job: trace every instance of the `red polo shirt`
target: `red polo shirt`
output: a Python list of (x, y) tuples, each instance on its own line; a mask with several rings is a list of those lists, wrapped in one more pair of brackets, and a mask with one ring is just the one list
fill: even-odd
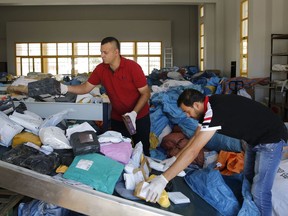
[[(109, 64), (102, 63), (97, 66), (87, 81), (95, 86), (99, 84), (103, 85), (111, 102), (112, 106), (111, 118), (115, 120), (122, 120), (122, 115), (133, 110), (140, 96), (138, 88), (144, 87), (147, 83), (146, 78), (142, 69), (137, 63), (131, 60), (121, 57), (120, 66), (113, 72), (110, 68)], [(149, 113), (149, 107), (148, 102), (137, 115), (137, 119), (143, 117)]]

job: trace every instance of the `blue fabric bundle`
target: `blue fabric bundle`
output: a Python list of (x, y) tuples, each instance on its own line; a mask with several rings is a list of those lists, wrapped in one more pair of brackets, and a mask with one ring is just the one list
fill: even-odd
[[(230, 187), (226, 184), (219, 170), (206, 168), (199, 170), (192, 170), (188, 172), (184, 178), (186, 182), (192, 190), (196, 193), (223, 215), (228, 216), (242, 216), (246, 215), (253, 216), (260, 216), (260, 213), (258, 209), (252, 199), (252, 196), (250, 190), (250, 184), (245, 177), (243, 180), (243, 174), (235, 176), (235, 181), (242, 181), (241, 193), (239, 193), (241, 197), (236, 198), (235, 191), (233, 192)], [(243, 199), (242, 207), (238, 201), (238, 200)], [(233, 176), (227, 176), (231, 179), (228, 181), (232, 181)]]

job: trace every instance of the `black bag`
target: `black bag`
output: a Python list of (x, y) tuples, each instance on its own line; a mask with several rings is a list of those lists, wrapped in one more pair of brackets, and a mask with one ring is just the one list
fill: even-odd
[(100, 146), (97, 135), (96, 134), (94, 131), (85, 131), (83, 132), (77, 132), (73, 133), (70, 137), (70, 143), (73, 149), (74, 155), (79, 155), (83, 154), (96, 153), (100, 152)]
[(0, 111), (4, 112), (7, 115), (11, 113), (15, 110), (15, 107), (12, 99), (9, 95), (7, 98), (0, 99)]
[(41, 80), (28, 83), (28, 95), (29, 97), (33, 97), (45, 94), (56, 95), (61, 95), (60, 82), (52, 78), (46, 78)]

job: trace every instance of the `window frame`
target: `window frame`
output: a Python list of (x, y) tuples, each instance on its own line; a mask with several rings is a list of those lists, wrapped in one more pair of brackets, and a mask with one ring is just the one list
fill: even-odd
[[(241, 0), (240, 5), (240, 76), (243, 77), (248, 77), (248, 48), (249, 24), (249, 1), (247, 0)], [(247, 12), (245, 12), (246, 6), (247, 8)], [(246, 15), (246, 16), (243, 15), (244, 11)], [(246, 35), (242, 35), (245, 33), (246, 31)], [(246, 26), (245, 24), (246, 22)]]
[[(45, 64), (45, 60), (51, 59), (55, 59), (55, 72), (53, 71), (52, 75), (62, 74), (75, 76), (79, 73), (85, 72), (77, 70), (77, 60), (83, 60), (87, 57), (88, 67), (87, 65), (88, 71), (86, 72), (92, 72), (97, 65), (102, 62), (101, 54), (100, 50), (101, 42), (93, 41), (86, 42), (80, 41), (75, 42), (37, 42), (39, 43), (31, 42), (26, 43), (24, 42), (15, 43), (15, 58), (16, 72), (17, 76), (25, 75), (29, 72), (35, 71), (35, 67), (34, 59), (41, 59), (41, 71), (36, 71), (37, 72), (46, 73), (50, 70), (44, 68), (48, 66)], [(152, 71), (155, 64), (153, 61), (156, 57), (156, 65), (158, 65), (159, 69), (162, 67), (163, 52), (162, 49), (163, 48), (162, 41), (124, 41), (120, 42), (120, 46), (126, 43), (133, 43), (133, 50), (128, 54), (120, 55), (133, 60), (137, 62), (138, 58), (146, 58), (148, 59), (145, 66), (140, 64), (144, 72), (144, 74), (148, 76)], [(63, 58), (71, 59), (71, 73), (61, 73), (59, 70), (59, 59)], [(29, 55), (29, 48), (30, 44), (39, 44), (40, 48), (40, 56)], [(148, 47), (147, 53), (137, 53), (138, 48), (137, 45), (140, 45), (142, 43), (147, 43)], [(29, 62), (27, 69), (33, 71), (23, 71), (23, 59), (30, 58), (32, 59), (32, 63)], [(59, 45), (64, 45), (62, 44), (67, 44), (67, 53), (59, 54)], [(153, 53), (153, 44), (158, 45), (158, 51), (156, 47), (156, 50), (160, 53)], [(49, 50), (48, 48), (51, 44), (52, 54), (49, 54)], [(92, 50), (92, 46), (100, 49), (98, 50)], [(78, 50), (86, 46), (87, 53), (84, 48), (84, 50)], [(16, 46), (18, 45), (22, 46), (23, 50), (20, 49)], [(57, 49), (53, 52), (53, 46)], [(21, 52), (21, 55), (17, 54)], [(26, 50), (23, 48), (27, 47)], [(121, 47), (120, 52), (121, 54)]]
[(200, 20), (199, 37), (199, 69), (200, 71), (204, 71), (205, 61), (205, 28), (204, 19), (205, 9), (204, 5), (201, 5), (199, 10), (200, 10), (199, 20)]

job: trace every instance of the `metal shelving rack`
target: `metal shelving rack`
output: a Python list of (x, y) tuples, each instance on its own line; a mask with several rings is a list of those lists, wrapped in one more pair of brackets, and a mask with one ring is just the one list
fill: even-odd
[[(284, 86), (285, 84), (285, 80), (287, 80), (288, 78), (288, 70), (273, 70), (273, 65), (276, 64), (283, 64), (284, 61), (287, 65), (288, 63), (288, 34), (271, 34), (271, 42), (270, 65), (270, 79), (269, 98), (268, 105), (271, 109), (273, 105), (274, 106), (279, 108), (281, 117), (284, 119), (286, 118), (286, 113), (288, 109), (287, 102), (287, 97), (286, 90), (282, 88), (281, 84), (278, 84), (282, 82)], [(280, 101), (277, 101), (277, 96), (280, 96)], [(281, 43), (281, 45), (279, 44), (275, 44), (277, 43)], [(274, 77), (277, 76), (277, 79)]]

